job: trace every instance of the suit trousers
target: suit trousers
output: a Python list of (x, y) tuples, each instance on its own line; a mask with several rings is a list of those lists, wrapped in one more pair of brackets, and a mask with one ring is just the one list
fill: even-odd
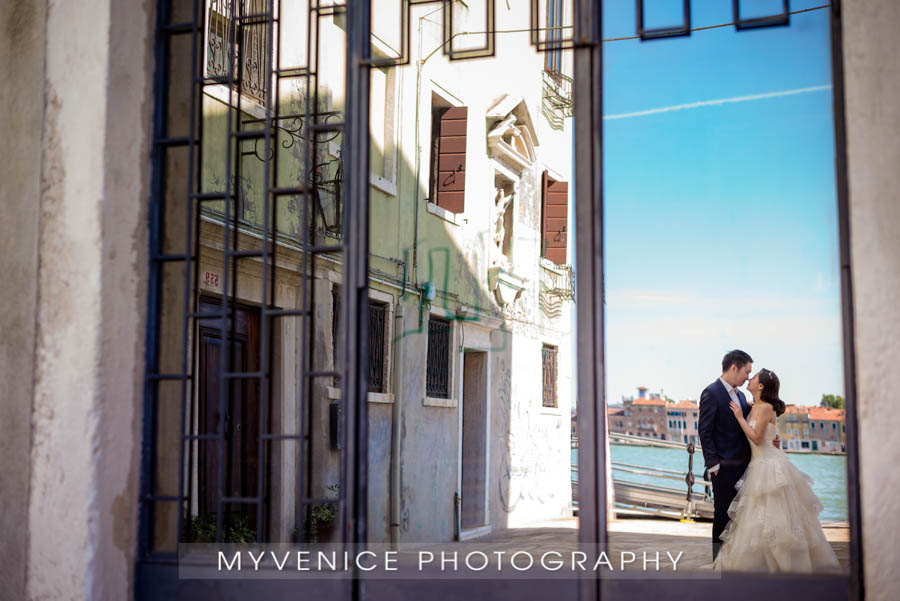
[(717, 557), (721, 544), (720, 536), (729, 522), (727, 511), (737, 492), (734, 486), (742, 476), (747, 467), (745, 463), (729, 464), (723, 461), (717, 474), (711, 477), (714, 499), (714, 516), (712, 532), (713, 560)]

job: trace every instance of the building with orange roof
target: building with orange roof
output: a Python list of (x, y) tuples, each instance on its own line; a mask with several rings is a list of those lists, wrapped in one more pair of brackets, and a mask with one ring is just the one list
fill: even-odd
[[(611, 425), (611, 431), (658, 440), (669, 440), (667, 420), (666, 402), (659, 393), (648, 393), (648, 389), (644, 387), (638, 387), (639, 397), (623, 399), (623, 404), (621, 417), (616, 416), (615, 421), (619, 423), (618, 429), (613, 430)], [(614, 418), (610, 417), (610, 422), (614, 421)]]
[(844, 410), (825, 407), (813, 407), (809, 408), (810, 437), (813, 451), (842, 452), (846, 451), (846, 435), (845, 414)]
[(699, 407), (697, 402), (689, 400), (683, 400), (676, 402), (667, 402), (666, 409), (667, 427), (669, 436), (669, 440), (680, 442), (686, 444), (690, 443), (699, 444), (698, 419), (698, 415)]
[(777, 418), (777, 432), (781, 440), (781, 448), (786, 451), (809, 452), (813, 450), (810, 438), (809, 411), (812, 407), (793, 405), (788, 405), (784, 413)]
[(778, 433), (782, 440), (782, 448), (787, 451), (810, 452), (846, 452), (846, 437), (845, 414), (844, 410), (815, 406), (788, 405), (784, 413), (777, 418)]

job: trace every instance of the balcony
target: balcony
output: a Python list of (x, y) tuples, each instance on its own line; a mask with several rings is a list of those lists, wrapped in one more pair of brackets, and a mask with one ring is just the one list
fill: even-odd
[(555, 70), (543, 70), (542, 112), (553, 129), (562, 130), (564, 119), (573, 116), (573, 79)]

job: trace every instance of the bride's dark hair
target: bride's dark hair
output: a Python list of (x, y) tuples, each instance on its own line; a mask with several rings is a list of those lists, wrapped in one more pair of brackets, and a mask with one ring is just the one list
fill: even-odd
[(782, 415), (785, 411), (785, 403), (778, 397), (780, 385), (780, 381), (774, 372), (764, 368), (758, 373), (759, 382), (763, 386), (760, 399), (772, 405), (777, 416)]

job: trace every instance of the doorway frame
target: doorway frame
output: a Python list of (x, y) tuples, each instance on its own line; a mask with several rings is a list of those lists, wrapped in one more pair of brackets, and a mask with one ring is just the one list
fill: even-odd
[[(465, 352), (476, 352), (484, 354), (486, 364), (485, 387), (485, 429), (484, 506), (484, 516), (483, 525), (473, 528), (462, 530), (462, 508), (460, 504), (459, 541), (463, 541), (489, 534), (492, 530), (492, 525), (490, 519), (490, 480), (491, 402), (491, 348), (481, 346), (461, 346), (458, 372), (459, 384), (458, 423), (457, 484), (457, 491), (462, 497), (462, 477), (463, 417), (465, 398)], [(465, 328), (465, 322), (462, 322), (460, 327)]]
[[(602, 122), (603, 82), (601, 24), (602, 0), (573, 0), (576, 13), (574, 43), (574, 105), (579, 127), (575, 128), (575, 169), (579, 175), (574, 184), (576, 266), (579, 277), (577, 292), (577, 382), (579, 399), (580, 543), (597, 546), (607, 543), (606, 455), (605, 384), (605, 355)], [(357, 2), (347, 11), (346, 172), (366, 175), (348, 178), (344, 229), (347, 246), (343, 308), (347, 326), (343, 335), (348, 352), (344, 368), (347, 421), (343, 441), (351, 461), (342, 467), (345, 496), (341, 500), (341, 531), (351, 550), (366, 546), (367, 408), (365, 377), (367, 334), (369, 213), (368, 71), (372, 64), (370, 37), (370, 2)], [(733, 601), (767, 598), (775, 590), (803, 599), (861, 599), (864, 595), (856, 391), (855, 349), (852, 289), (840, 0), (831, 0), (831, 48), (841, 286), (847, 437), (848, 500), (851, 567), (849, 576), (796, 576), (756, 578), (740, 575), (717, 581), (704, 581), (701, 594), (726, 594)], [(349, 583), (281, 581), (229, 583), (228, 587), (201, 581), (178, 581), (171, 563), (145, 555), (153, 517), (141, 498), (139, 525), (139, 550), (136, 561), (135, 591), (138, 598), (196, 599), (216, 589), (223, 599), (238, 599), (264, 591), (273, 598), (295, 598), (299, 594), (333, 594), (358, 599), (403, 591), (404, 587), (353, 580)], [(697, 581), (602, 580), (583, 574), (574, 593), (582, 600), (637, 598), (694, 599), (698, 594)], [(509, 593), (510, 581), (500, 587), (485, 583), (418, 582), (404, 590), (433, 593), (435, 599), (451, 598), (465, 592), (481, 597)], [(168, 91), (165, 69), (168, 53), (160, 39), (168, 23), (161, 18), (157, 26), (157, 71), (154, 93), (157, 103)], [(147, 372), (152, 373), (153, 342), (159, 331), (159, 315), (150, 302), (147, 327)], [(154, 151), (150, 205), (156, 206), (164, 165)], [(153, 432), (144, 426), (142, 480), (149, 478)], [(548, 589), (522, 581), (520, 599), (534, 598)], [(148, 229), (151, 244), (161, 238), (160, 220), (151, 218)], [(573, 588), (557, 582), (556, 594), (568, 594)], [(145, 386), (144, 416), (153, 411)], [(150, 274), (159, 269), (150, 257)], [(153, 298), (155, 282), (151, 281), (148, 297)], [(156, 4), (161, 10), (168, 4), (161, 0)]]

